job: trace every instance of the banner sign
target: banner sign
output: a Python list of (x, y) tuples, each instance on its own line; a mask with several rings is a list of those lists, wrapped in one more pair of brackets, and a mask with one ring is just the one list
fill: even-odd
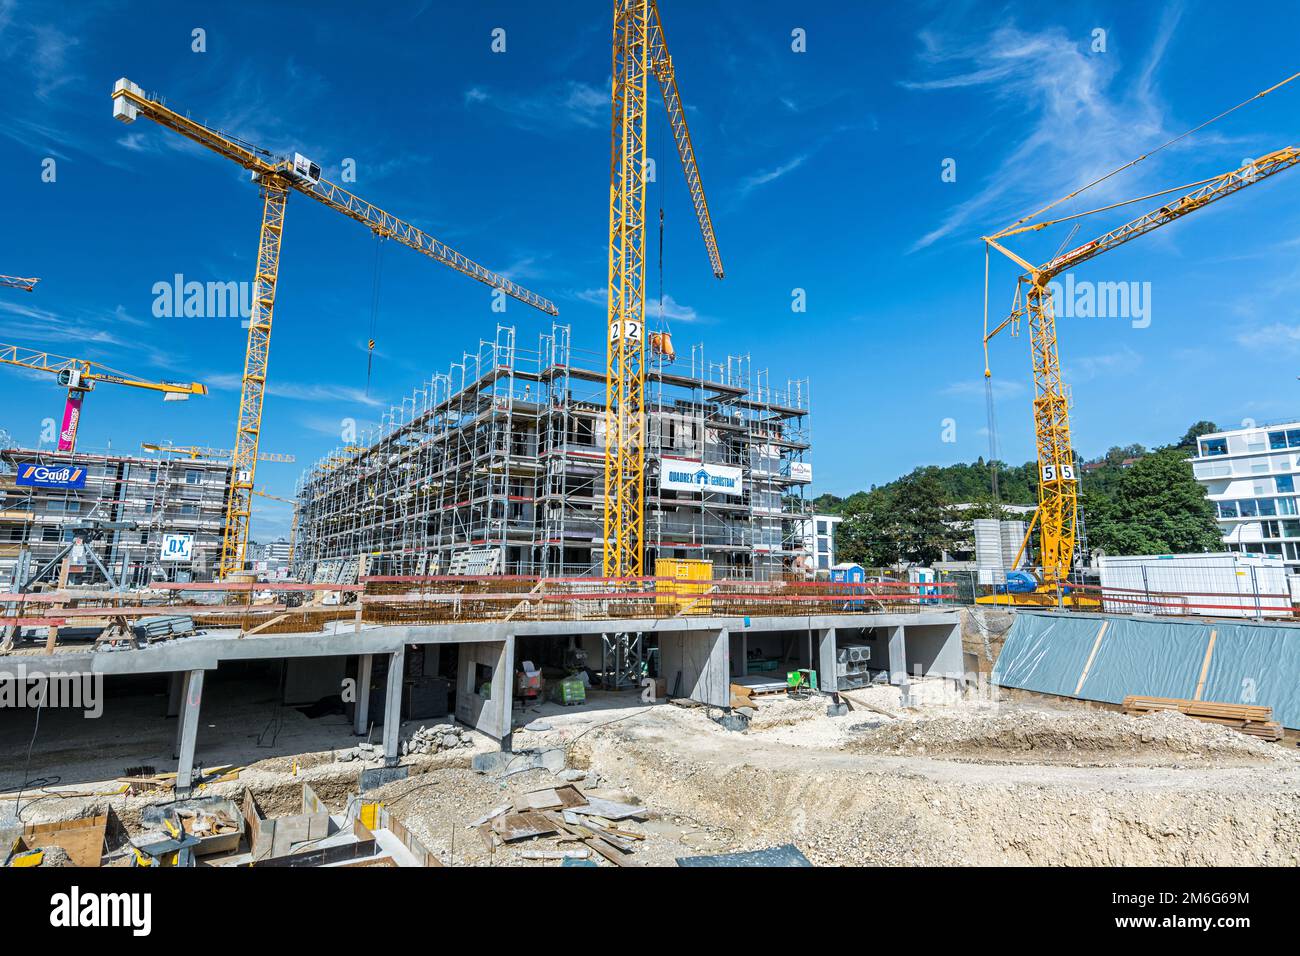
[(160, 556), (162, 561), (182, 561), (191, 562), (193, 535), (187, 534), (166, 533), (163, 537)]
[(84, 489), (87, 475), (86, 468), (67, 465), (55, 466), (47, 466), (34, 463), (22, 463), (17, 466), (16, 484), (20, 486), (66, 489)]
[(59, 452), (74, 451), (85, 391), (69, 390), (65, 405), (62, 427), (59, 434), (58, 447)]
[(789, 477), (794, 480), (802, 482), (811, 482), (813, 478), (813, 467), (811, 463), (796, 461), (789, 462)]
[(694, 492), (705, 491), (738, 496), (743, 493), (742, 470), (737, 467), (664, 457), (661, 461), (659, 485), (662, 490), (687, 491)]

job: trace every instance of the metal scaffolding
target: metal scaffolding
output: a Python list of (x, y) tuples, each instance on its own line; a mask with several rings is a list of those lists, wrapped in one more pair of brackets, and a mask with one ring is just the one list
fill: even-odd
[[(604, 354), (573, 349), (569, 326), (556, 325), (539, 336), (536, 349), (519, 348), (514, 327), (498, 326), (495, 335), (392, 407), (368, 435), (325, 456), (304, 473), (298, 485), (299, 511), (294, 568), (296, 576), (323, 583), (350, 581), (362, 569), (371, 574), (516, 574), (554, 577), (600, 574), (603, 546)], [(660, 361), (648, 371), (646, 522), (646, 566), (653, 569), (655, 558), (712, 559), (716, 576), (776, 580), (796, 570), (805, 547), (800, 530), (812, 507), (804, 493), (811, 479), (808, 385), (804, 379), (773, 389), (766, 371), (753, 373), (748, 355), (709, 363), (701, 344), (691, 348), (689, 368)], [(740, 486), (735, 492), (664, 490), (659, 479), (664, 460), (701, 466), (718, 465), (740, 469)]]

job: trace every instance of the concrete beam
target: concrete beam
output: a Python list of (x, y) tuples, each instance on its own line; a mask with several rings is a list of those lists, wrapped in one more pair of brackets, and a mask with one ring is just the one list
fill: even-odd
[(182, 708), (179, 720), (178, 767), (175, 792), (178, 797), (188, 796), (191, 790), (194, 764), (194, 758), (205, 671), (195, 670), (185, 674)]
[(354, 707), (354, 733), (358, 736), (365, 736), (369, 730), (369, 714), (370, 690), (373, 668), (373, 654), (363, 654), (358, 656), (356, 684), (357, 697)]
[(398, 765), (400, 758), (399, 750), (405, 645), (390, 653), (385, 702), (383, 744), (385, 767), (394, 767)]

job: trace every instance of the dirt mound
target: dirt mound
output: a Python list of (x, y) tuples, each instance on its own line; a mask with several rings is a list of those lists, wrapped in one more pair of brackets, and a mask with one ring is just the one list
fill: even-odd
[(1100, 711), (1073, 714), (1023, 711), (1000, 711), (986, 714), (947, 714), (883, 723), (865, 720), (845, 748), (857, 753), (936, 757), (954, 760), (1081, 765), (1196, 763), (1210, 760), (1252, 763), (1288, 757), (1280, 747), (1221, 726), (1199, 721), (1171, 711), (1139, 717)]

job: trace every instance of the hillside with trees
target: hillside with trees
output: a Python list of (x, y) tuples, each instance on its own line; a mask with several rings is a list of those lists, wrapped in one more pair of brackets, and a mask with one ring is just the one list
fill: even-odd
[[(1037, 462), (1013, 466), (980, 458), (976, 462), (942, 466), (923, 466), (891, 482), (843, 497), (825, 494), (813, 500), (816, 511), (842, 515), (837, 537), (838, 559), (883, 568), (901, 562), (931, 563), (969, 537), (969, 521), (984, 517), (1008, 517), (1001, 505), (1037, 505)], [(1140, 445), (1116, 446), (1095, 462), (1076, 461), (1076, 474), (1080, 476), (1079, 495), (1089, 547), (1110, 554), (1188, 553), (1223, 549), (1213, 510), (1185, 459), (1194, 454), (1198, 436), (1218, 430), (1212, 422), (1199, 421), (1173, 444), (1149, 450)], [(995, 468), (999, 493), (996, 501), (992, 491)], [(959, 503), (977, 506), (959, 511), (952, 506)]]

